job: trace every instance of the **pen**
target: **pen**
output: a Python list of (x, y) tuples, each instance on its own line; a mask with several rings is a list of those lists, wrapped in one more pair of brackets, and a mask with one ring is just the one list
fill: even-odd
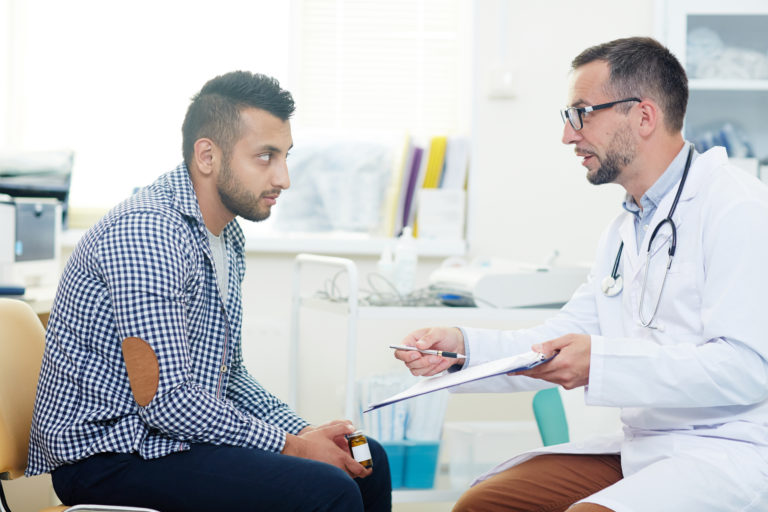
[(466, 358), (465, 355), (454, 352), (436, 350), (428, 349), (420, 349), (416, 347), (410, 346), (390, 345), (389, 347), (396, 350), (417, 351), (424, 354), (435, 355), (448, 358)]

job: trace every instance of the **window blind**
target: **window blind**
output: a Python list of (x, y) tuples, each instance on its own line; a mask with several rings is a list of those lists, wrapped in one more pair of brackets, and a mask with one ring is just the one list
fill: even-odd
[(295, 122), (303, 128), (354, 130), (405, 130), (423, 134), (455, 132), (465, 128), (466, 108), (468, 101), (469, 66), (466, 56), (468, 23), (461, 23), (465, 3), (459, 0), (298, 0), (296, 62), (298, 71), (294, 85), (298, 108)]

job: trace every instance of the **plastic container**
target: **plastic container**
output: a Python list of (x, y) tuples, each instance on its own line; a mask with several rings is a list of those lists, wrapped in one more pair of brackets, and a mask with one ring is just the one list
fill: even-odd
[(405, 444), (402, 442), (380, 442), (387, 455), (390, 471), (392, 487), (393, 489), (402, 488), (404, 484), (405, 454)]
[(395, 266), (391, 244), (387, 244), (384, 249), (377, 263), (377, 272), (393, 285), (395, 284)]
[(405, 465), (403, 481), (405, 488), (422, 489), (432, 488), (434, 486), (440, 442), (420, 441), (409, 441), (406, 447)]
[(387, 455), (389, 463), (393, 489), (401, 488), (424, 489), (432, 488), (434, 485), (440, 445), (439, 441), (400, 441), (396, 442), (385, 442), (381, 443)]
[(418, 260), (418, 254), (416, 245), (416, 241), (412, 234), (412, 228), (406, 226), (397, 241), (394, 253), (394, 284), (398, 291), (402, 295), (406, 295), (413, 290)]

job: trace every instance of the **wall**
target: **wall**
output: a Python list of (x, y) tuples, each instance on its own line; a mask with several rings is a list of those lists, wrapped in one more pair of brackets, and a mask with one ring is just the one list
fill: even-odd
[[(588, 2), (518, 2), (510, 0), (475, 1), (475, 40), (474, 147), (471, 233), (472, 255), (496, 255), (540, 263), (556, 248), (565, 262), (591, 261), (599, 234), (620, 207), (623, 189), (616, 185), (594, 186), (586, 182), (584, 169), (570, 147), (560, 143), (563, 127), (558, 110), (566, 105), (570, 60), (586, 47), (620, 37), (653, 34), (653, 4), (649, 2), (628, 3), (608, 0), (592, 0)], [(494, 100), (488, 97), (492, 69), (506, 60), (502, 66), (513, 69), (516, 79), (516, 95), (514, 99)], [(507, 59), (501, 48), (505, 40)]]
[[(474, 1), (474, 51), (476, 87), (473, 96), (473, 153), (470, 257), (499, 256), (540, 263), (556, 248), (563, 262), (590, 262), (600, 233), (620, 207), (623, 189), (615, 185), (596, 187), (586, 182), (584, 170), (571, 148), (559, 143), (563, 127), (557, 110), (565, 105), (570, 61), (583, 48), (618, 37), (653, 34), (653, 4), (636, 3), (628, 16), (625, 3), (606, 0), (595, 0), (577, 5), (565, 1), (520, 3), (509, 0)], [(288, 397), (288, 327), (292, 261), (293, 255), (249, 254), (245, 288), (244, 315), (244, 356), (253, 373), (271, 390), (281, 396)], [(517, 71), (516, 97), (497, 101), (488, 97), (490, 74), (504, 60), (499, 45), (506, 38), (507, 64)], [(397, 342), (411, 329), (419, 326), (406, 323), (390, 324), (380, 336), (388, 342)], [(530, 419), (527, 398), (508, 398), (520, 407), (507, 408), (506, 419)], [(331, 351), (315, 362), (317, 372), (307, 378), (321, 380), (339, 353)], [(325, 401), (330, 409), (341, 411), (341, 390), (326, 396), (311, 397), (316, 408)], [(426, 284), (428, 274), (440, 264), (439, 259), (420, 259), (419, 284)], [(375, 268), (375, 258), (354, 257), (360, 266), (361, 279)], [(462, 403), (460, 416), (470, 418), (487, 409)], [(308, 282), (321, 283), (326, 274), (309, 271)], [(388, 361), (381, 369), (390, 368)]]

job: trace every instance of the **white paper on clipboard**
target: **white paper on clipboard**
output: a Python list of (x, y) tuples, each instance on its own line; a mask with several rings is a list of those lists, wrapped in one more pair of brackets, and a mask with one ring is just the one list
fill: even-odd
[(548, 361), (554, 356), (547, 358), (543, 353), (531, 351), (525, 353), (484, 363), (459, 371), (425, 378), (404, 391), (378, 402), (370, 404), (364, 412), (368, 412), (387, 405), (403, 400), (470, 382), (511, 372), (529, 369)]

